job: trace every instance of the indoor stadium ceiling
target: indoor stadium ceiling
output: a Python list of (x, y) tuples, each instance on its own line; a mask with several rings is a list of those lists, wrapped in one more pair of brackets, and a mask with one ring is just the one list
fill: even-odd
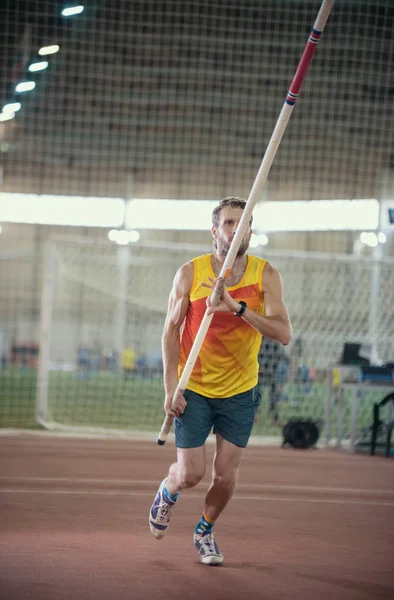
[[(14, 87), (41, 46), (58, 43), (61, 51), (49, 58), (49, 68), (36, 76), (36, 89), (20, 98), (22, 109), (11, 122), (1, 123), (3, 190), (114, 196), (215, 198), (232, 193), (245, 196), (251, 187), (320, 5), (320, 1), (262, 0), (228, 0), (102, 1), (86, 2), (83, 14), (68, 20), (59, 15), (66, 2), (54, 1), (9, 1), (1, 10), (2, 47), (0, 91), (2, 104), (15, 100)], [(393, 25), (394, 3), (390, 0), (376, 0), (368, 2), (336, 2), (269, 176), (267, 187), (270, 197), (276, 199), (379, 197), (383, 181), (394, 169), (393, 128), (394, 71), (393, 66)]]

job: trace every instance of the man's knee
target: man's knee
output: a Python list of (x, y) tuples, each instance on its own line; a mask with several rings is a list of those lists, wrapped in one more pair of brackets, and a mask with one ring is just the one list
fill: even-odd
[(182, 469), (180, 473), (179, 472), (180, 482), (181, 488), (185, 489), (187, 488), (191, 488), (195, 486), (200, 482), (204, 475), (204, 471), (200, 470), (192, 469)]
[(169, 473), (170, 477), (173, 477), (176, 482), (178, 489), (182, 489), (191, 488), (195, 486), (200, 482), (203, 477), (205, 473), (205, 463), (197, 464), (191, 462), (189, 465), (187, 461), (181, 461), (171, 465)]
[(232, 470), (225, 473), (215, 473), (213, 479), (213, 485), (226, 489), (232, 489), (235, 487), (237, 479), (237, 474), (238, 470)]
[(181, 487), (185, 489), (187, 488), (191, 488), (195, 486), (200, 482), (204, 475), (204, 473), (197, 472), (193, 471), (187, 471), (181, 474)]

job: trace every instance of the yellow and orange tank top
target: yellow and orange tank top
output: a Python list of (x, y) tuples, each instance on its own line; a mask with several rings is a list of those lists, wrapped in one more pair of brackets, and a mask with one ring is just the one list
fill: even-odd
[[(258, 353), (263, 336), (241, 318), (229, 313), (225, 314), (217, 313), (213, 317), (188, 383), (187, 388), (195, 392), (210, 398), (226, 398), (246, 391), (254, 387), (258, 381)], [(193, 259), (194, 277), (190, 295), (190, 305), (182, 329), (178, 376), (180, 377), (206, 309), (206, 299), (212, 291), (202, 286), (201, 282), (208, 282), (208, 277), (214, 278), (210, 254), (206, 254)], [(248, 255), (247, 267), (239, 284), (228, 288), (229, 294), (237, 301), (244, 300), (250, 309), (264, 315), (265, 311), (262, 290), (262, 273), (266, 260)]]

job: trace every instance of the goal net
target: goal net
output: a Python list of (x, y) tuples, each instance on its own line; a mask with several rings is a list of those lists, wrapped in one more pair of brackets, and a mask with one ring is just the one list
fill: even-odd
[[(211, 248), (169, 244), (142, 244), (134, 247), (86, 242), (74, 243), (57, 241), (48, 248), (46, 273), (42, 297), (42, 346), (43, 368), (37, 401), (38, 418), (45, 426), (142, 432), (158, 432), (163, 418), (164, 393), (162, 379), (161, 338), (172, 280), (179, 266), (196, 255), (209, 252)], [(267, 435), (281, 432), (275, 419), (282, 423), (291, 418), (310, 418), (320, 421), (323, 429), (326, 417), (325, 410), (329, 399), (331, 369), (339, 363), (345, 342), (373, 343), (379, 358), (384, 361), (394, 354), (394, 323), (392, 317), (394, 290), (391, 274), (394, 263), (350, 258), (345, 256), (293, 253), (289, 255), (270, 251), (266, 256), (281, 273), (284, 281), (286, 302), (292, 317), (294, 339), (286, 349), (268, 338), (263, 339), (259, 362), (259, 381), (263, 394), (263, 401), (253, 435)], [(359, 427), (371, 422), (371, 398), (380, 399), (381, 394), (372, 391), (360, 402)], [(345, 421), (349, 419), (350, 406), (346, 405)]]

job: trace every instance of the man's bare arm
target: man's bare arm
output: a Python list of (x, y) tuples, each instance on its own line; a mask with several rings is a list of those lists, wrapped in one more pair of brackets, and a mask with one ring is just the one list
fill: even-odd
[[(244, 311), (242, 318), (250, 325), (262, 334), (275, 340), (283, 345), (287, 345), (291, 341), (292, 331), (288, 311), (283, 299), (283, 287), (282, 280), (277, 270), (267, 262), (263, 270), (263, 290), (265, 310), (265, 316), (248, 308)], [(238, 312), (241, 307), (240, 303), (233, 299), (225, 287), (220, 303), (215, 307), (209, 307), (208, 312), (209, 314), (217, 312)], [(207, 287), (212, 287), (214, 286), (203, 283)]]
[(246, 309), (243, 317), (247, 322), (261, 333), (266, 336), (277, 341), (283, 345), (289, 344), (292, 337), (292, 329), (288, 311), (284, 301), (283, 292), (283, 285), (281, 277), (277, 270), (267, 262), (263, 271), (263, 289), (265, 312), (264, 316), (251, 310)]
[(168, 309), (162, 336), (163, 376), (166, 399), (165, 400), (165, 410), (167, 414), (174, 415), (170, 409), (173, 396), (178, 384), (178, 366), (180, 347), (180, 330), (186, 315), (189, 305), (189, 296), (192, 285), (194, 273), (193, 263), (185, 263), (176, 273), (171, 291), (169, 296)]

